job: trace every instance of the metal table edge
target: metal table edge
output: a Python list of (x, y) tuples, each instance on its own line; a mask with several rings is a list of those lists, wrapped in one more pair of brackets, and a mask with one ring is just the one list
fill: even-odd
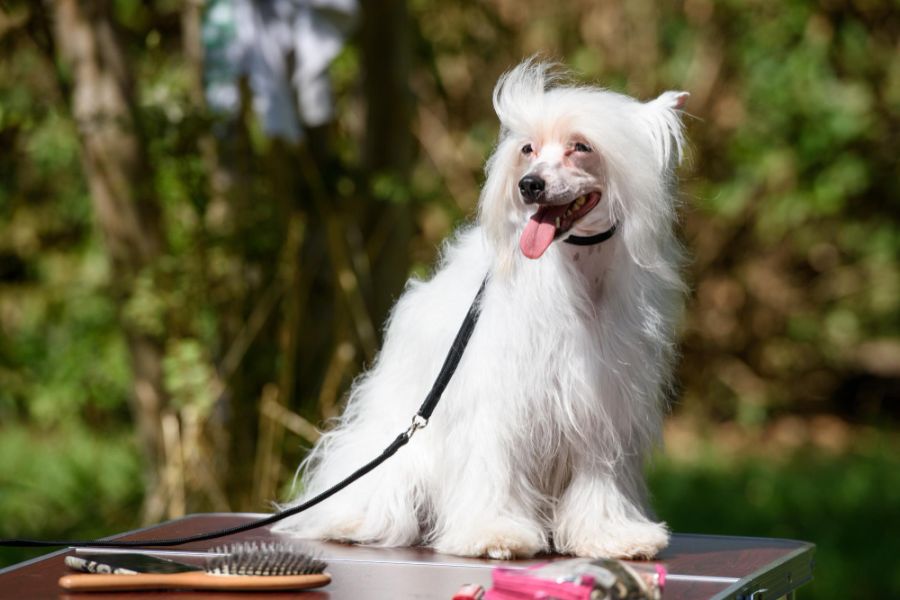
[(807, 541), (789, 538), (777, 538), (761, 536), (756, 536), (712, 534), (688, 533), (675, 533), (671, 535), (681, 538), (723, 539), (738, 538), (745, 540), (767, 541), (776, 540), (782, 542), (787, 542), (804, 545), (805, 546), (814, 545)]
[(742, 578), (717, 594), (709, 600), (772, 600), (784, 597), (812, 580), (813, 576), (815, 544), (807, 542), (800, 542), (805, 545), (777, 560), (764, 566), (747, 576)]

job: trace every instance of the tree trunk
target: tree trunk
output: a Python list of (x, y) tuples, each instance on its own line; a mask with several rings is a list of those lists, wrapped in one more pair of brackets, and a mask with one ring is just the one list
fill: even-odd
[[(412, 56), (411, 49), (409, 16), (405, 0), (369, 0), (362, 3), (361, 55), (363, 74), (363, 87), (367, 106), (365, 152), (365, 166), (369, 176), (388, 175), (404, 185), (408, 182), (414, 151), (412, 132), (413, 96), (409, 86)], [(382, 202), (369, 202), (370, 223), (390, 223), (390, 233), (377, 256), (372, 257), (372, 277), (375, 282), (371, 313), (376, 326), (380, 325), (403, 286), (408, 275), (409, 245), (414, 230), (410, 203)]]
[(102, 233), (112, 268), (112, 285), (120, 307), (120, 319), (130, 355), (133, 378), (132, 408), (145, 464), (145, 518), (158, 518), (164, 509), (164, 502), (160, 496), (159, 466), (164, 452), (160, 429), (160, 413), (166, 402), (162, 373), (163, 348), (159, 340), (125, 317), (121, 309), (132, 296), (138, 275), (154, 266), (164, 247), (161, 219), (142, 140), (136, 122), (133, 87), (125, 55), (110, 18), (110, 3), (99, 0), (58, 0), (55, 4), (55, 38), (61, 61), (68, 67), (72, 83), (71, 110), (78, 127), (84, 173), (88, 183), (97, 225)]

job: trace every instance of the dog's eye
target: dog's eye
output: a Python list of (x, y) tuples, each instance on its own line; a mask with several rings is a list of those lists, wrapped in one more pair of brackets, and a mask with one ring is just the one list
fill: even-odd
[(531, 144), (530, 143), (525, 145), (521, 148), (521, 152), (526, 155), (528, 155), (532, 153), (533, 152), (533, 148)]
[(583, 152), (587, 153), (592, 151), (591, 147), (586, 144), (581, 142), (578, 142), (574, 144), (574, 150), (578, 152)]

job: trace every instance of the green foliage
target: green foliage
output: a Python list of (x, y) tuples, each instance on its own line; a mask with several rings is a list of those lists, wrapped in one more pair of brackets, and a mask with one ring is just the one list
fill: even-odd
[(800, 592), (803, 597), (824, 600), (852, 598), (892, 598), (900, 596), (900, 577), (896, 570), (895, 542), (891, 533), (900, 530), (900, 456), (896, 437), (869, 433), (860, 442), (859, 447), (843, 454), (825, 454), (807, 449), (778, 458), (759, 456), (723, 458), (716, 448), (709, 446), (700, 458), (689, 460), (660, 459), (650, 474), (650, 484), (658, 514), (674, 531), (729, 535), (739, 532), (743, 535), (800, 539), (817, 544), (814, 583)]
[(114, 300), (109, 296), (107, 264), (100, 243), (91, 232), (91, 204), (80, 173), (80, 157), (76, 132), (44, 60), (32, 45), (21, 43), (16, 47), (15, 60), (0, 60), (0, 79), (23, 84), (0, 87), (0, 139), (4, 140), (0, 160), (0, 325), (0, 419), (8, 429), (21, 418), (46, 429), (71, 421), (100, 426), (121, 422), (127, 415), (125, 401), (129, 380), (127, 358), (117, 327)]
[(372, 191), (375, 198), (391, 203), (402, 204), (406, 204), (410, 202), (411, 198), (409, 187), (405, 182), (399, 180), (394, 176), (389, 174), (385, 174), (374, 177), (372, 181)]
[[(852, 407), (855, 391), (840, 382), (871, 368), (864, 350), (866, 341), (887, 339), (894, 348), (900, 335), (900, 297), (897, 293), (900, 219), (897, 202), (900, 192), (890, 140), (900, 118), (889, 81), (900, 62), (886, 33), (890, 3), (871, 3), (861, 12), (795, 1), (764, 10), (739, 4), (702, 4), (708, 12), (686, 16), (700, 28), (680, 26), (677, 16), (667, 24), (676, 46), (687, 42), (701, 55), (704, 47), (722, 49), (720, 68), (698, 72), (714, 81), (664, 68), (676, 82), (688, 75), (686, 85), (712, 85), (708, 97), (692, 98), (687, 110), (704, 118), (689, 125), (699, 179), (688, 178), (684, 189), (701, 212), (689, 212), (685, 225), (688, 241), (704, 238), (706, 243), (693, 247), (696, 263), (692, 274), (698, 291), (688, 323), (683, 374), (685, 392), (683, 404), (704, 413), (737, 418), (762, 412), (763, 416), (804, 407), (830, 411), (838, 403)], [(887, 378), (900, 375), (900, 367), (894, 359)], [(760, 399), (750, 411), (746, 398)], [(745, 375), (729, 377), (738, 367)]]
[[(0, 426), (0, 511), (0, 537), (27, 536), (46, 537), (50, 535), (65, 537), (82, 536), (88, 538), (110, 535), (134, 526), (141, 501), (139, 461), (128, 432), (108, 431), (102, 436), (90, 429), (65, 424), (50, 430)], [(8, 564), (36, 554), (32, 551), (5, 548), (0, 550), (0, 564)]]
[(214, 405), (216, 385), (215, 374), (211, 371), (209, 358), (206, 354), (203, 346), (197, 339), (180, 339), (170, 341), (163, 364), (166, 386), (171, 393), (173, 406), (179, 409), (190, 407), (202, 415), (207, 415)]

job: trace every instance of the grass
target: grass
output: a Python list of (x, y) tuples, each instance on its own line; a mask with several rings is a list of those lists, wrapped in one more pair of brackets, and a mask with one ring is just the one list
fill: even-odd
[(894, 436), (885, 433), (867, 432), (838, 454), (808, 445), (785, 453), (765, 447), (765, 438), (757, 452), (730, 453), (713, 444), (687, 457), (677, 455), (659, 460), (649, 473), (656, 511), (677, 532), (794, 538), (816, 543), (815, 581), (801, 592), (801, 598), (822, 600), (856, 598), (900, 598), (900, 571), (896, 570), (898, 545), (895, 538), (900, 532), (900, 448)]
[[(65, 538), (85, 537), (94, 538), (137, 526), (141, 497), (140, 468), (129, 434), (92, 432), (81, 428), (55, 429), (51, 432), (12, 426), (0, 427), (0, 537)], [(16, 548), (0, 548), (0, 567), (36, 556), (48, 551)]]

